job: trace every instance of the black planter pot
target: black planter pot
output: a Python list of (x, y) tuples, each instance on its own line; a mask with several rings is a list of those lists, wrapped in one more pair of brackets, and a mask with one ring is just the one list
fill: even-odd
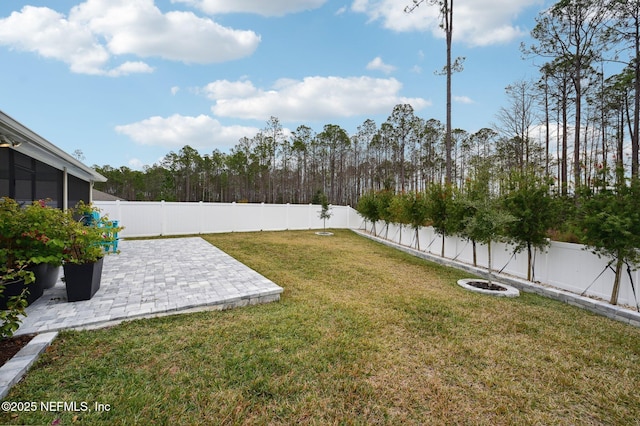
[(66, 286), (67, 298), (69, 302), (88, 300), (92, 298), (95, 293), (99, 290), (100, 286), (103, 263), (103, 257), (94, 263), (78, 264), (64, 264), (63, 267)]
[(20, 295), (25, 287), (29, 290), (26, 298), (28, 306), (31, 304), (43, 295), (43, 288), (34, 281), (26, 285), (24, 279), (14, 281), (2, 283), (5, 287), (0, 298), (0, 310), (7, 310), (7, 303), (11, 297)]
[(60, 273), (60, 266), (58, 266), (47, 264), (42, 264), (42, 268), (39, 268), (34, 271), (36, 282), (39, 285), (44, 289), (48, 289), (54, 287), (59, 277)]

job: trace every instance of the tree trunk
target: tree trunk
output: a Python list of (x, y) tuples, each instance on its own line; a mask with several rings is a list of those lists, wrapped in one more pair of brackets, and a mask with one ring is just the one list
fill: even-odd
[(610, 302), (612, 305), (616, 305), (618, 301), (620, 282), (623, 263), (624, 263), (622, 258), (619, 256), (616, 265), (614, 284), (612, 291)]
[(452, 112), (451, 89), (452, 71), (451, 48), (452, 44), (453, 22), (453, 0), (450, 0), (450, 3), (445, 2), (444, 7), (444, 12), (446, 40), (446, 123), (445, 146), (446, 175), (445, 182), (448, 184), (452, 183), (452, 125), (451, 120)]
[(488, 275), (487, 279), (490, 286), (491, 285), (492, 279), (492, 267), (491, 240), (489, 240), (488, 245)]
[(445, 235), (443, 232), (442, 236), (441, 253), (441, 257), (445, 258)]
[(635, 51), (634, 72), (635, 76), (634, 87), (634, 123), (633, 134), (631, 135), (632, 143), (632, 177), (636, 178), (638, 175), (640, 148), (639, 136), (640, 128), (640, 48), (640, 26), (637, 18), (635, 21)]
[(532, 280), (532, 250), (531, 243), (527, 242), (528, 260), (527, 278), (528, 282)]
[(476, 241), (474, 240), (472, 240), (473, 258), (473, 263), (474, 267), (477, 267), (477, 258), (476, 245)]
[(582, 97), (581, 88), (581, 64), (576, 54), (576, 59), (575, 72), (576, 76), (574, 80), (575, 98), (575, 119), (574, 142), (574, 187), (576, 190), (580, 187), (581, 177), (580, 171), (581, 171), (580, 151), (581, 141), (580, 135), (581, 125), (581, 95)]
[(568, 151), (567, 147), (568, 143), (567, 139), (568, 137), (568, 127), (567, 96), (568, 98), (566, 83), (563, 83), (562, 104), (562, 154), (561, 169), (562, 195), (565, 196), (568, 194), (568, 159), (567, 161)]

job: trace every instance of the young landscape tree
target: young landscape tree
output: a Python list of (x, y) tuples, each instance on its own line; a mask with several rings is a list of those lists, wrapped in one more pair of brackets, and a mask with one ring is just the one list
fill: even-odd
[(506, 233), (510, 241), (515, 244), (515, 251), (520, 252), (526, 249), (528, 262), (527, 275), (527, 280), (532, 281), (534, 269), (533, 256), (534, 249), (542, 249), (549, 244), (548, 231), (554, 225), (556, 217), (554, 207), (555, 203), (551, 194), (550, 181), (545, 177), (536, 176), (532, 171), (527, 173), (513, 173), (509, 181), (509, 186), (502, 202), (504, 209), (514, 220), (506, 225)]
[(326, 230), (326, 221), (331, 218), (333, 214), (330, 207), (327, 196), (322, 191), (319, 195), (321, 209), (319, 213), (319, 217), (323, 222), (323, 230), (327, 231)]
[(453, 232), (461, 237), (466, 239), (472, 243), (473, 266), (477, 266), (477, 242), (474, 238), (474, 235), (469, 234), (466, 225), (471, 218), (476, 215), (478, 206), (485, 200), (491, 197), (490, 187), (493, 168), (491, 163), (484, 163), (473, 169), (471, 176), (467, 180), (464, 187), (453, 200), (453, 216), (452, 220), (454, 221)]
[(606, 179), (602, 181), (601, 186), (595, 190), (590, 188), (584, 189), (578, 224), (581, 232), (582, 242), (596, 254), (611, 259), (611, 264), (615, 263), (615, 276), (610, 300), (610, 304), (617, 304), (623, 267), (625, 263), (629, 269), (640, 263), (640, 253), (638, 249), (640, 245), (640, 180), (634, 178), (628, 184), (620, 169), (615, 184), (609, 185)]
[(491, 285), (492, 277), (492, 243), (505, 238), (506, 228), (510, 223), (514, 222), (515, 218), (500, 208), (499, 198), (490, 196), (483, 199), (474, 200), (470, 200), (470, 210), (474, 213), (465, 219), (464, 228), (464, 232), (470, 239), (487, 245), (487, 257), (488, 281)]
[(370, 221), (372, 224), (372, 232), (377, 236), (376, 228), (376, 224), (381, 218), (376, 192), (372, 190), (370, 190), (359, 198), (356, 208), (358, 212), (366, 221)]
[(441, 257), (445, 257), (445, 246), (446, 236), (453, 234), (456, 229), (457, 224), (451, 219), (454, 211), (453, 200), (453, 187), (448, 184), (432, 184), (428, 190), (427, 198), (428, 212), (428, 216), (434, 229), (441, 237)]
[(392, 205), (397, 205), (394, 209), (396, 212), (395, 216), (400, 222), (411, 226), (414, 232), (414, 237), (416, 249), (420, 250), (419, 233), (420, 228), (426, 225), (429, 218), (428, 205), (428, 201), (424, 193), (413, 191), (397, 195), (392, 202)]

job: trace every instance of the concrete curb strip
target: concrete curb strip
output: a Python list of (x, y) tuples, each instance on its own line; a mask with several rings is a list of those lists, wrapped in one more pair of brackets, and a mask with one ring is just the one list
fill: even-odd
[(4, 399), (13, 385), (15, 385), (26, 373), (39, 357), (53, 341), (57, 336), (59, 332), (49, 332), (37, 335), (10, 360), (0, 368), (0, 399)]

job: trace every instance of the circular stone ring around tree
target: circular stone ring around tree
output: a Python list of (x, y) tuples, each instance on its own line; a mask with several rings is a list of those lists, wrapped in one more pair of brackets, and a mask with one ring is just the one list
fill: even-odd
[(491, 282), (491, 285), (487, 280), (481, 279), (475, 279), (462, 279), (457, 281), (458, 285), (468, 290), (479, 293), (501, 297), (518, 297), (520, 294), (518, 289), (508, 285), (500, 283)]

